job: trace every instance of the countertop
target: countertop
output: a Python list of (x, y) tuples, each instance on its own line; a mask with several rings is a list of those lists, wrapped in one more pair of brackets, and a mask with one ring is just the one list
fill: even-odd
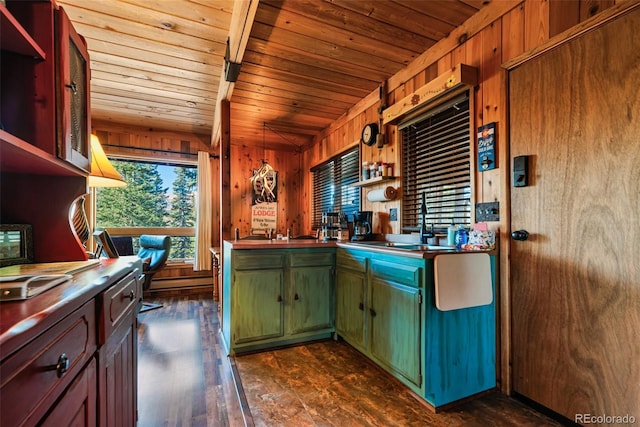
[(129, 256), (110, 259), (102, 259), (95, 265), (72, 275), (72, 279), (31, 298), (20, 301), (4, 301), (0, 303), (0, 354), (2, 360), (16, 350), (36, 337), (45, 330), (77, 309), (126, 275), (134, 268), (142, 269), (141, 259), (136, 256)]
[(338, 247), (350, 249), (354, 249), (392, 255), (400, 255), (412, 258), (419, 258), (428, 259), (440, 254), (479, 252), (493, 253), (496, 250), (476, 250), (472, 251), (456, 250), (455, 248), (447, 249), (419, 250), (410, 250), (399, 247), (393, 247), (385, 246), (383, 242), (377, 242), (373, 241), (367, 242), (306, 240), (225, 240), (223, 244), (230, 249), (236, 250), (279, 249), (310, 248), (333, 248)]
[(254, 240), (248, 239), (244, 240), (224, 240), (225, 245), (234, 250), (259, 249), (281, 249), (304, 248), (336, 248), (336, 241), (324, 241), (315, 239), (311, 240), (296, 239), (290, 240)]

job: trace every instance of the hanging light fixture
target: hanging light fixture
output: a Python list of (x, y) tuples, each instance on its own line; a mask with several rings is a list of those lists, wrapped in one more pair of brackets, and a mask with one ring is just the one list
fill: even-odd
[(271, 202), (276, 200), (276, 195), (275, 191), (276, 187), (276, 176), (277, 174), (273, 167), (265, 160), (266, 154), (266, 122), (263, 122), (263, 159), (260, 168), (254, 171), (253, 175), (250, 179), (259, 202), (267, 201)]

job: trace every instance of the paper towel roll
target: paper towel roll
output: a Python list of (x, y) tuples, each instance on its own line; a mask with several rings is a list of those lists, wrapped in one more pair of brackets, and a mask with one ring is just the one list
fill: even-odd
[(396, 195), (396, 189), (390, 186), (389, 186), (384, 189), (380, 189), (369, 191), (367, 194), (367, 199), (371, 202), (376, 202), (387, 201), (395, 199)]

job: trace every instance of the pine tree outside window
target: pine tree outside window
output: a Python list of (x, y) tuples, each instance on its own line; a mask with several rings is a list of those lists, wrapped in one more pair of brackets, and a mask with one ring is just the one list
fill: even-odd
[(113, 188), (97, 188), (96, 227), (117, 230), (134, 236), (134, 252), (138, 250), (138, 235), (143, 234), (166, 234), (172, 237), (171, 260), (193, 260), (195, 252), (195, 239), (197, 166), (168, 164), (139, 161), (110, 159), (113, 165), (121, 174), (127, 183), (127, 187)]

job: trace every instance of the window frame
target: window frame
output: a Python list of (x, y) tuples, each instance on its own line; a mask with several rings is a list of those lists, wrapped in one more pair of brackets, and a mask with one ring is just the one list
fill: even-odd
[[(400, 146), (402, 165), (402, 183), (403, 189), (401, 203), (400, 232), (406, 234), (419, 231), (421, 217), (420, 213), (421, 197), (421, 191), (417, 190), (412, 192), (407, 184), (408, 179), (407, 174), (406, 156), (403, 130), (411, 125), (443, 112), (448, 109), (454, 104), (468, 100), (468, 173), (469, 177), (465, 212), (465, 216), (460, 216), (461, 211), (456, 211), (459, 216), (453, 215), (455, 224), (470, 228), (475, 220), (475, 211), (472, 207), (475, 199), (475, 182), (476, 178), (475, 169), (476, 160), (475, 145), (475, 127), (474, 100), (475, 94), (473, 88), (465, 87), (423, 105), (413, 112), (401, 118), (397, 123), (398, 141)], [(446, 232), (446, 228), (451, 224), (452, 215), (438, 211), (430, 212), (429, 201), (427, 197), (427, 207), (428, 213), (426, 217), (427, 226), (433, 223), (436, 232)], [(420, 175), (419, 171), (414, 175)]]
[[(311, 177), (312, 192), (311, 221), (313, 230), (321, 228), (322, 218), (322, 212), (331, 212), (344, 213), (350, 215), (360, 210), (362, 202), (360, 188), (352, 185), (360, 180), (360, 145), (357, 144), (333, 156), (329, 159), (311, 168), (312, 178)], [(339, 186), (347, 189), (347, 193), (353, 193), (354, 200), (357, 200), (357, 207), (344, 211), (346, 204), (342, 199), (343, 197), (342, 193), (336, 201), (336, 196), (331, 210), (322, 210), (328, 207), (318, 199), (318, 195), (317, 187), (323, 183), (316, 183), (317, 173), (327, 172), (332, 175), (331, 182), (337, 187)], [(352, 156), (356, 159), (350, 158), (345, 166), (348, 167), (349, 176), (345, 177), (344, 169), (342, 163), (347, 156)], [(325, 168), (333, 168), (333, 171), (326, 171)], [(353, 196), (346, 194), (347, 199)], [(339, 174), (341, 179), (337, 180)]]
[[(163, 235), (168, 235), (171, 237), (183, 237), (196, 238), (196, 227), (156, 226), (116, 226), (100, 227), (95, 222), (97, 218), (97, 193), (95, 188), (92, 188), (93, 200), (91, 210), (92, 225), (93, 229), (107, 229), (112, 236), (129, 236), (135, 238), (139, 238), (142, 234)], [(111, 161), (119, 161), (139, 163), (148, 163), (173, 167), (185, 167), (198, 169), (197, 161), (170, 160), (160, 159), (144, 156), (130, 156), (113, 154), (107, 154), (107, 158)], [(171, 253), (167, 264), (192, 264), (195, 258), (179, 258), (173, 257)]]

